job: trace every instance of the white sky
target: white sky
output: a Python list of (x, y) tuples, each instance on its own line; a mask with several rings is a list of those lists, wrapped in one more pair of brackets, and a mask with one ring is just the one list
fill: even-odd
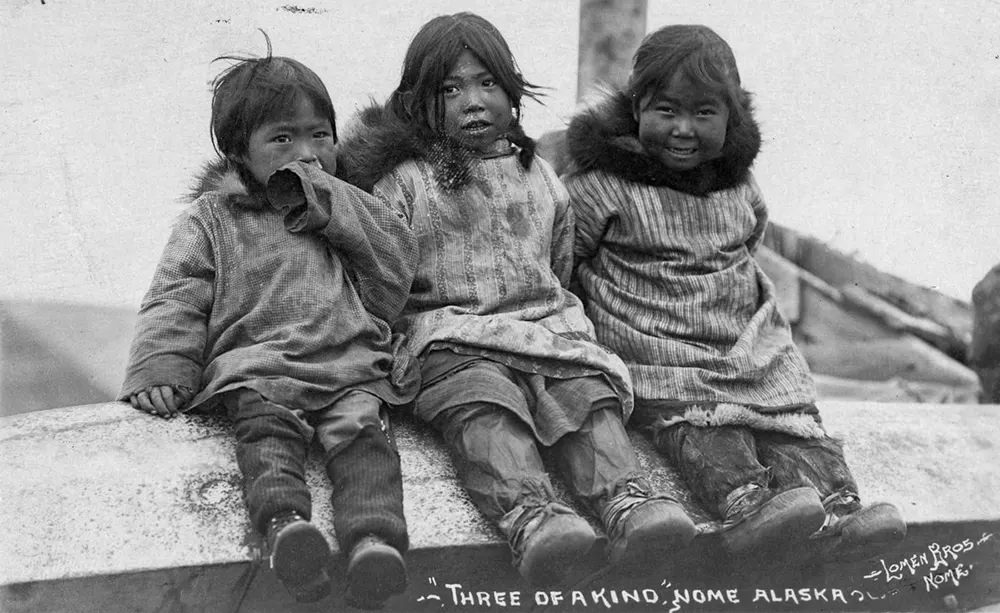
[[(209, 61), (222, 53), (264, 53), (259, 27), (268, 31), (276, 54), (296, 57), (317, 71), (331, 90), (341, 126), (370, 95), (382, 101), (395, 85), (406, 46), (417, 29), (433, 15), (471, 9), (494, 22), (507, 37), (528, 80), (551, 87), (546, 106), (528, 105), (525, 123), (530, 135), (560, 127), (575, 108), (578, 10), (576, 0), (355, 1), (283, 0), (161, 1), (7, 0), (0, 11), (0, 134), (0, 184), (5, 222), (0, 229), (0, 256), (4, 268), (0, 297), (42, 298), (137, 306), (147, 286), (183, 192), (200, 163), (212, 155), (208, 132), (209, 81), (222, 66)], [(959, 2), (763, 1), (649, 0), (648, 28), (674, 23), (703, 23), (715, 29), (734, 47), (745, 86), (754, 93), (766, 143), (755, 169), (775, 221), (825, 240), (890, 272), (967, 300), (973, 284), (1000, 260), (1000, 63), (1000, 2), (985, 0)]]

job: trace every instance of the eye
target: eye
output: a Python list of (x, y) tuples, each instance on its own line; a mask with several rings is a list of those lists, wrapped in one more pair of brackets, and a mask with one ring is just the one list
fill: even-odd
[(280, 134), (273, 137), (270, 141), (279, 144), (287, 144), (291, 142), (291, 138), (285, 134)]
[(675, 112), (674, 108), (671, 105), (662, 104), (655, 106), (655, 111), (660, 113), (669, 115), (673, 115)]
[(446, 96), (452, 96), (458, 93), (459, 90), (457, 86), (449, 84), (445, 84), (440, 90), (440, 93)]
[(706, 107), (698, 110), (697, 115), (705, 117), (718, 115), (718, 111), (713, 107)]
[(495, 78), (491, 77), (487, 77), (482, 81), (482, 85), (485, 87), (489, 88), (494, 87), (497, 83)]
[(322, 130), (314, 133), (312, 138), (320, 139), (324, 139), (332, 137), (332, 133), (326, 130)]

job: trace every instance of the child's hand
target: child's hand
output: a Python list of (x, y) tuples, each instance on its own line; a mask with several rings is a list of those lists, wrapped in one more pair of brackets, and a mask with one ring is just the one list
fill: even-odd
[(168, 384), (154, 387), (147, 391), (140, 392), (131, 396), (130, 401), (133, 407), (142, 411), (168, 419), (175, 417), (179, 414), (179, 409), (186, 400), (181, 392), (176, 392)]

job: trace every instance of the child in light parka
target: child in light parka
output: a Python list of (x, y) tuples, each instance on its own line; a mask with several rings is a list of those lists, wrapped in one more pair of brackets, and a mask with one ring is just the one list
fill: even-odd
[(434, 18), (421, 28), (407, 50), (400, 82), (386, 105), (366, 109), (344, 145), (345, 178), (404, 209), (421, 247), (417, 272), (407, 304), (393, 327), (406, 336), (405, 352), (421, 365), (422, 387), (414, 406), (415, 414), (438, 429), (454, 455), (462, 483), (475, 505), (507, 536), (516, 569), (530, 584), (558, 584), (598, 541), (590, 523), (557, 498), (539, 451), (546, 446), (571, 493), (599, 518), (608, 538), (607, 556), (611, 565), (648, 564), (672, 555), (694, 537), (696, 527), (675, 499), (650, 487), (624, 428), (633, 403), (627, 368), (618, 357), (594, 342), (593, 328), (576, 296), (567, 290), (572, 267), (573, 220), (566, 191), (549, 165), (534, 155), (534, 141), (525, 135), (519, 123), (522, 97), (536, 95), (517, 68), (505, 39), (489, 21), (468, 12)]
[(698, 500), (722, 521), (721, 542), (736, 556), (763, 556), (784, 547), (806, 550), (822, 560), (867, 558), (895, 544), (906, 532), (896, 507), (885, 503), (864, 507), (839, 442), (828, 436), (820, 421), (810, 371), (778, 309), (774, 286), (753, 257), (767, 226), (767, 208), (750, 169), (760, 147), (760, 134), (730, 46), (707, 26), (674, 25), (649, 34), (636, 52), (628, 86), (574, 117), (566, 134), (572, 168), (565, 180), (576, 218), (575, 272), (599, 341), (616, 351), (628, 365), (636, 389), (635, 422), (649, 429), (657, 448), (671, 459)]
[(334, 530), (347, 560), (347, 600), (360, 607), (376, 608), (407, 585), (403, 554), (408, 547), (399, 456), (389, 435), (386, 406), (411, 401), (413, 392), (395, 359), (389, 323), (405, 303), (414, 270), (416, 243), (402, 215), (383, 202), (334, 177), (337, 152), (334, 109), (325, 86), (314, 72), (295, 60), (269, 55), (264, 58), (220, 58), (236, 61), (213, 82), (211, 131), (220, 158), (204, 171), (190, 207), (177, 220), (142, 304), (120, 398), (151, 414), (170, 419), (180, 412), (223, 405), (234, 423), (237, 461), (243, 476), (245, 500), (252, 525), (265, 539), (270, 567), (297, 601), (322, 600), (330, 591), (330, 549), (325, 535), (310, 522), (311, 498), (305, 479), (306, 456), (314, 439), (324, 448), (323, 464), (333, 485)]

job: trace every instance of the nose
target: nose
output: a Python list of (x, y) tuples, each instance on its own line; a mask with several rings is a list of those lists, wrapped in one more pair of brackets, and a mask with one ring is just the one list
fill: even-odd
[(464, 95), (462, 108), (464, 112), (472, 112), (484, 110), (484, 96), (482, 91), (479, 88), (473, 87), (467, 89)]
[(686, 115), (676, 116), (673, 125), (673, 135), (683, 137), (693, 136), (693, 124), (690, 118)]
[(306, 163), (311, 163), (317, 159), (316, 153), (310, 143), (307, 142), (303, 142), (298, 145), (296, 153), (296, 160)]

